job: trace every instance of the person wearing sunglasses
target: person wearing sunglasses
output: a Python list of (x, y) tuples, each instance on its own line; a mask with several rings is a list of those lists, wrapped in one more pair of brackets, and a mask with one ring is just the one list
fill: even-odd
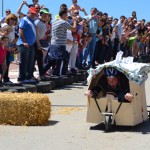
[(8, 15), (11, 14), (11, 10), (10, 9), (6, 9), (5, 14), (6, 14), (0, 21), (0, 25), (2, 22), (3, 24), (5, 20)]

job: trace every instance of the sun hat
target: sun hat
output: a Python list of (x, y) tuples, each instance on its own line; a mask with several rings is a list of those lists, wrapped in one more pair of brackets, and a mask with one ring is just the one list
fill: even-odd
[(49, 9), (47, 8), (42, 8), (40, 11), (40, 13), (50, 14)]

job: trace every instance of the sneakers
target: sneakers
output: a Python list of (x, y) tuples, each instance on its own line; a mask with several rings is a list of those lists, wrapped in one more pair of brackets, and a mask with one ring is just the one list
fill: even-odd
[(82, 64), (82, 67), (80, 67), (84, 70), (87, 70), (87, 64)]
[(77, 74), (77, 70), (73, 68), (70, 69), (72, 70), (70, 70), (72, 75), (76, 75)]
[(4, 81), (5, 86), (6, 85), (10, 85), (14, 83), (10, 81), (10, 80), (8, 81)]
[(1, 80), (0, 83), (0, 87), (3, 87), (3, 84)]
[(19, 81), (23, 84), (36, 84), (37, 82), (35, 80), (31, 79), (28, 80), (26, 79), (21, 81)]

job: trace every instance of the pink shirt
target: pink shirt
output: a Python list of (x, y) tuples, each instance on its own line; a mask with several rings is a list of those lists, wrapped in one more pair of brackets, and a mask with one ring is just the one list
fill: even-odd
[(7, 53), (7, 50), (0, 45), (0, 65), (2, 65), (5, 57)]

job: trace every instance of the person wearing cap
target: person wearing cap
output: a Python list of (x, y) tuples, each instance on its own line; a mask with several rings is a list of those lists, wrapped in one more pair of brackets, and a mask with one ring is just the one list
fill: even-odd
[(34, 60), (34, 44), (36, 41), (36, 26), (34, 22), (35, 19), (37, 15), (37, 9), (36, 11), (35, 7), (30, 7), (28, 12), (27, 16), (23, 17), (20, 21), (19, 28), (19, 37), (17, 42), (19, 53), (20, 51), (20, 59), (19, 70), (19, 74), (18, 81), (23, 82), (30, 82), (30, 81), (32, 77), (32, 71)]
[(39, 71), (39, 75), (41, 80), (47, 80), (45, 79), (46, 77), (41, 75), (43, 75), (43, 52), (42, 52), (44, 49), (44, 47), (48, 47), (49, 46), (48, 42), (44, 41), (43, 38), (44, 37), (47, 30), (46, 20), (48, 15), (50, 14), (49, 11), (49, 9), (45, 8), (44, 8), (40, 10), (40, 14), (38, 18), (35, 20), (36, 30), (37, 31), (36, 38), (36, 42), (34, 46), (35, 48), (35, 57), (34, 61), (37, 61)]
[(107, 94), (111, 94), (115, 96), (116, 97), (118, 97), (118, 101), (120, 102), (124, 101), (125, 102), (131, 102), (133, 98), (133, 95), (130, 94), (129, 83), (128, 79), (124, 77), (122, 73), (118, 72), (115, 68), (109, 67), (110, 68), (105, 68), (104, 70), (104, 74), (99, 80), (96, 86), (91, 90), (86, 91), (85, 94), (85, 95), (89, 96), (94, 97), (96, 98), (101, 91), (102, 91)]

